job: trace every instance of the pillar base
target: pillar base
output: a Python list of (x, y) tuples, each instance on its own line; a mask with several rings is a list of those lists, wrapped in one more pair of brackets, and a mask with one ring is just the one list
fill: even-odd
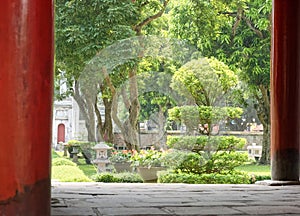
[(51, 198), (50, 189), (50, 179), (46, 179), (38, 182), (33, 185), (24, 186), (24, 192), (16, 192), (16, 196), (6, 200), (0, 201), (0, 215), (21, 215), (42, 216), (50, 215), (50, 196)]
[[(273, 150), (271, 165), (272, 180), (279, 181), (286, 181), (288, 182), (299, 181), (299, 148), (289, 148), (285, 149), (281, 149)], [(284, 145), (285, 143), (284, 142), (280, 145)]]
[(300, 181), (286, 181), (270, 180), (265, 180), (263, 181), (258, 181), (254, 183), (257, 185), (273, 186), (279, 186), (294, 185), (300, 185)]

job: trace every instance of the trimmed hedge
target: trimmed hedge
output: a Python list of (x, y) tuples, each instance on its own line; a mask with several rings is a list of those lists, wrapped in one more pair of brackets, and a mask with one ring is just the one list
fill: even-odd
[(112, 173), (104, 172), (106, 173), (101, 173), (96, 175), (93, 177), (94, 181), (98, 182), (113, 183), (142, 183), (143, 181), (141, 177), (136, 173), (125, 172), (121, 173)]
[(52, 166), (77, 166), (76, 163), (73, 162), (67, 159), (63, 158), (56, 158), (52, 159)]
[(196, 152), (208, 150), (207, 149), (209, 143), (209, 146), (210, 150), (217, 151), (225, 151), (238, 150), (242, 150), (246, 144), (246, 139), (233, 136), (168, 136), (167, 139), (167, 144), (169, 148), (172, 148), (180, 150), (187, 150)]
[(221, 174), (201, 174), (201, 175), (190, 173), (177, 173), (165, 171), (158, 173), (158, 182), (161, 183), (176, 183), (197, 184), (247, 184), (251, 183), (249, 176), (247, 174), (239, 173), (223, 175)]

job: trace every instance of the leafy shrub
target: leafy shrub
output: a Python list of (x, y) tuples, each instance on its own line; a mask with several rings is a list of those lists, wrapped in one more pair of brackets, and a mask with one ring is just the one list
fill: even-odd
[(53, 166), (52, 169), (52, 179), (56, 179), (62, 182), (90, 182), (91, 180), (87, 177), (84, 174), (77, 166), (72, 166), (63, 165), (59, 166)]
[(168, 136), (167, 139), (167, 144), (169, 148), (172, 148), (180, 150), (201, 151), (205, 149), (204, 148), (207, 144), (208, 140), (208, 136)]
[(184, 136), (180, 137), (168, 137), (168, 141), (167, 144), (171, 147), (182, 150), (191, 151), (183, 153), (174, 152), (166, 155), (165, 158), (174, 158), (177, 165), (170, 166), (177, 172), (182, 172), (198, 174), (209, 174), (213, 173), (220, 174), (229, 174), (233, 172), (235, 168), (241, 165), (249, 159), (247, 153), (242, 153), (236, 152), (236, 149), (242, 149), (246, 143), (245, 139), (232, 136), (219, 136), (215, 137), (203, 136)]
[(109, 173), (105, 172), (107, 173), (101, 173), (94, 176), (93, 179), (97, 182), (104, 182), (109, 183), (107, 182), (124, 183), (142, 183), (143, 181), (140, 176), (136, 173), (131, 173), (127, 172), (121, 173)]
[(203, 173), (204, 170), (205, 160), (202, 156), (196, 153), (192, 152), (183, 151), (175, 150), (168, 150), (163, 159), (164, 165), (167, 167), (179, 172), (194, 173)]
[(130, 150), (123, 150), (119, 151), (115, 150), (116, 151), (113, 151), (111, 156), (110, 156), (109, 160), (114, 163), (119, 162), (129, 162), (130, 159), (132, 155), (132, 151)]
[(127, 183), (142, 183), (143, 181), (139, 174), (135, 173), (125, 172), (121, 173), (116, 173), (115, 176), (118, 180), (119, 178), (118, 182)]
[(196, 152), (199, 152), (207, 150), (208, 146), (212, 151), (220, 151), (239, 150), (243, 149), (243, 148), (246, 144), (246, 139), (242, 138), (238, 138), (234, 136), (213, 136), (215, 137), (207, 136), (168, 136), (167, 139), (167, 144), (169, 148), (173, 148), (181, 150), (188, 150)]
[(130, 161), (132, 162), (133, 166), (151, 167), (157, 167), (164, 166), (163, 162), (164, 152), (152, 149), (148, 150), (142, 150), (139, 152), (133, 152), (133, 154), (131, 157)]
[(53, 159), (52, 160), (52, 166), (77, 166), (75, 163), (67, 159), (63, 158), (55, 158)]
[(177, 173), (165, 171), (163, 171), (158, 173), (158, 182), (163, 183), (177, 183), (198, 184), (249, 184), (250, 182), (249, 176), (247, 174), (239, 173), (234, 173), (225, 175), (221, 174), (202, 174), (200, 175), (192, 173)]
[(205, 165), (205, 173), (214, 173), (225, 174), (234, 172), (234, 169), (239, 166), (245, 163), (248, 159), (248, 155), (247, 153), (243, 153), (237, 152), (231, 151), (233, 152), (217, 152), (211, 155), (209, 159), (207, 161)]
[(97, 182), (106, 182), (104, 183), (113, 182), (118, 182), (118, 180), (114, 175), (113, 173), (105, 173), (107, 172), (98, 174), (92, 178)]

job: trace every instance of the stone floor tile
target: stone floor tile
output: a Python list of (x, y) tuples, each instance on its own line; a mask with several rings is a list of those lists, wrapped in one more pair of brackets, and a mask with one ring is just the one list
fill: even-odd
[(111, 215), (126, 215), (130, 216), (137, 215), (195, 215), (278, 215), (300, 215), (300, 186), (278, 186), (274, 187), (257, 185), (199, 185), (177, 184), (126, 184), (82, 183), (62, 183), (54, 182), (52, 188), (52, 215), (57, 216), (79, 216), (94, 215), (98, 216)]
[(230, 215), (241, 214), (242, 212), (238, 210), (233, 209), (226, 207), (213, 207), (215, 208), (209, 207), (187, 207), (189, 208), (183, 207), (170, 207), (172, 208), (167, 207), (166, 209), (174, 213), (174, 215)]
[(135, 207), (133, 208), (103, 208), (99, 209), (100, 214), (104, 216), (134, 216), (132, 215), (139, 216), (146, 216), (153, 215), (157, 216), (162, 215), (170, 215), (169, 213), (158, 208), (151, 208), (153, 207), (145, 208), (139, 208)]
[(70, 208), (52, 208), (51, 211), (51, 216), (98, 216), (93, 210), (92, 208), (73, 207), (72, 207), (68, 207)]
[(278, 206), (267, 206), (269, 207), (263, 206), (254, 206), (238, 207), (234, 207), (234, 209), (238, 210), (247, 214), (260, 215), (258, 214), (265, 215), (273, 215), (277, 214), (281, 215), (288, 214), (295, 214), (300, 215), (300, 209), (299, 207), (291, 206), (287, 206), (279, 205), (281, 206), (276, 205)]

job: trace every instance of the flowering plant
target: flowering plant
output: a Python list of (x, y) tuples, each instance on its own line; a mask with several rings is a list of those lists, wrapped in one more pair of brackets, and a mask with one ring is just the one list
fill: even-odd
[(128, 150), (124, 150), (120, 151), (113, 151), (111, 157), (109, 159), (112, 163), (121, 162), (129, 162), (132, 155), (132, 151)]
[(132, 161), (133, 166), (138, 166), (151, 168), (149, 167), (160, 167), (164, 166), (163, 160), (165, 153), (164, 151), (159, 151), (152, 148), (149, 150), (142, 150), (138, 152), (136, 151), (134, 151), (132, 156), (130, 160)]

